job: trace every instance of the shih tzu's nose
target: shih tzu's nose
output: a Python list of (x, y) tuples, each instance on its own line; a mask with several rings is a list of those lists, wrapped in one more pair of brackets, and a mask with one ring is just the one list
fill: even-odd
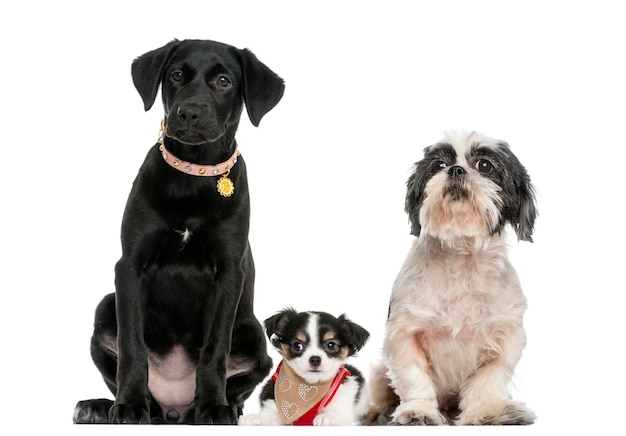
[(309, 360), (309, 362), (311, 366), (316, 368), (320, 366), (321, 362), (321, 357), (317, 356), (312, 356)]
[(449, 168), (448, 172), (449, 176), (453, 179), (456, 179), (461, 177), (467, 173), (467, 172), (463, 167), (459, 166), (453, 166)]

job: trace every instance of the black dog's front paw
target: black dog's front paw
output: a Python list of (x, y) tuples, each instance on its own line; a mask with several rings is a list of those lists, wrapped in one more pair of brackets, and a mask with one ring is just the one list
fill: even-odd
[(212, 406), (197, 404), (195, 412), (195, 420), (196, 424), (219, 425), (236, 425), (237, 423), (238, 417), (231, 406)]
[(113, 424), (150, 424), (151, 422), (149, 409), (147, 404), (139, 407), (126, 404), (122, 404), (114, 403), (114, 404), (109, 411), (109, 422)]

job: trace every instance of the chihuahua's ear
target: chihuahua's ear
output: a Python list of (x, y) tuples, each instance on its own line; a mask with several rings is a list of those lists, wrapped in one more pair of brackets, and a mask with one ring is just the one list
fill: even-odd
[(286, 327), (297, 313), (293, 308), (287, 308), (266, 319), (264, 322), (266, 333), (271, 342), (275, 347), (281, 341), (286, 329)]
[(342, 314), (338, 319), (340, 321), (344, 334), (348, 341), (349, 351), (349, 356), (353, 355), (363, 347), (369, 338), (370, 334), (366, 329), (348, 319), (346, 315)]

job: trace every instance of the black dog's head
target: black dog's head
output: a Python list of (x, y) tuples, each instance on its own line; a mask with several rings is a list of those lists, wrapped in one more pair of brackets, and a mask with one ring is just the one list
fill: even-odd
[(174, 40), (166, 45), (141, 56), (133, 62), (131, 71), (134, 84), (143, 100), (146, 112), (153, 106), (160, 84), (166, 120), (166, 136), (185, 144), (201, 144), (215, 141), (226, 135), (233, 139), (245, 103), (252, 125), (257, 126), (264, 115), (281, 100), (284, 90), (284, 81), (255, 57), (251, 51), (216, 42), (203, 40)]

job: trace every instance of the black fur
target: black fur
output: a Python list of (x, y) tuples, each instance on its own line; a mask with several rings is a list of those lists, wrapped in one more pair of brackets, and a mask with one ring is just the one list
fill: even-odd
[[(248, 239), (250, 205), (245, 162), (241, 156), (228, 175), (235, 185), (235, 193), (226, 199), (216, 192), (216, 178), (192, 176), (171, 168), (163, 160), (157, 144), (149, 151), (130, 192), (123, 218), (121, 235), (122, 256), (115, 266), (115, 293), (105, 297), (97, 308), (91, 350), (94, 361), (115, 398), (107, 408), (105, 400), (90, 400), (77, 403), (74, 422), (146, 423), (172, 420), (200, 424), (236, 424), (245, 400), (270, 371), (272, 363), (267, 353), (262, 327), (253, 314), (254, 265)], [(284, 82), (249, 51), (212, 41), (192, 40), (175, 41), (135, 59), (132, 65), (132, 78), (147, 110), (151, 108), (161, 86), (166, 123), (165, 145), (170, 152), (183, 160), (199, 164), (219, 164), (234, 153), (236, 131), (244, 105), (253, 124), (257, 126), (263, 116), (279, 102), (284, 92)], [(148, 355), (165, 358), (174, 349), (182, 349), (197, 370), (193, 407), (186, 417), (162, 411), (148, 389)], [(180, 235), (187, 230), (191, 233), (190, 239), (184, 243)], [(240, 371), (227, 378), (227, 369)]]

